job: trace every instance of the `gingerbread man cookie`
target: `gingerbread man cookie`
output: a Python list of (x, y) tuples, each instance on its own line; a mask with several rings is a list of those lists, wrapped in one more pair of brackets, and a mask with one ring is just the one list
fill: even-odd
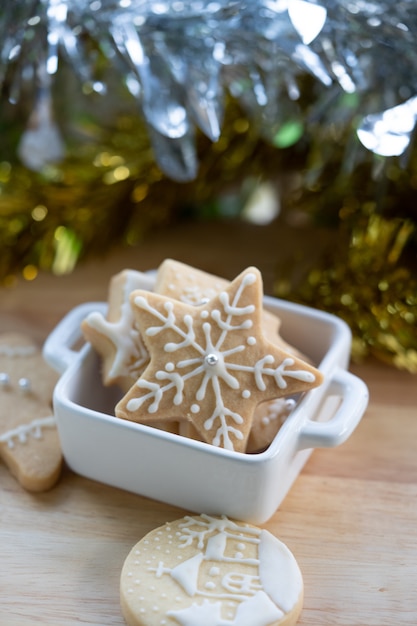
[(317, 369), (269, 341), (264, 335), (262, 327), (263, 295), (262, 279), (259, 270), (249, 267), (218, 295), (200, 306), (191, 305), (154, 293), (139, 290), (131, 293), (131, 303), (137, 325), (150, 355), (150, 363), (135, 384), (116, 406), (116, 415), (124, 419), (151, 424), (156, 420), (184, 419), (191, 421), (203, 440), (214, 445), (241, 452), (245, 451), (255, 408), (260, 402), (293, 395), (308, 390), (322, 383), (322, 374)]
[(164, 525), (150, 532), (132, 548), (123, 565), (120, 582), (120, 596), (122, 613), (129, 626), (294, 626), (302, 610), (303, 598), (303, 579), (297, 561), (286, 545), (266, 530), (227, 518), (202, 514), (183, 518)]
[(53, 389), (57, 380), (57, 375), (44, 361), (40, 350), (32, 340), (21, 334), (8, 333), (0, 336), (0, 456), (13, 474), (24, 488), (34, 492), (47, 490), (55, 484), (60, 475), (62, 463), (62, 455), (59, 438), (51, 405)]

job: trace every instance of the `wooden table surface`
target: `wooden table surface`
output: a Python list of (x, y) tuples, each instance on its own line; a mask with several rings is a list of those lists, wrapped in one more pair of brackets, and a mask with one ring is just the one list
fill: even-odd
[[(417, 622), (417, 377), (376, 362), (366, 362), (351, 369), (369, 385), (370, 405), (357, 430), (345, 444), (335, 449), (315, 450), (281, 507), (264, 527), (284, 541), (294, 553), (304, 574), (305, 600), (299, 626), (415, 626)], [(37, 624), (61, 626), (84, 624), (123, 626), (117, 594), (121, 567), (130, 548), (149, 530), (186, 513), (182, 510), (87, 480), (65, 469), (59, 483), (49, 492), (36, 495), (25, 492), (0, 463), (0, 624), (6, 626)], [(0, 331), (16, 330), (28, 333), (40, 344), (67, 311), (81, 302), (105, 299), (109, 277), (126, 266), (142, 270), (157, 267), (165, 257), (172, 257), (231, 278), (247, 265), (256, 264), (264, 274), (266, 292), (270, 292), (274, 275), (274, 233), (269, 228), (227, 225), (219, 229), (209, 224), (200, 229), (186, 223), (149, 237), (138, 250), (118, 251), (78, 267), (73, 274), (61, 278), (43, 274), (35, 280), (0, 290)]]

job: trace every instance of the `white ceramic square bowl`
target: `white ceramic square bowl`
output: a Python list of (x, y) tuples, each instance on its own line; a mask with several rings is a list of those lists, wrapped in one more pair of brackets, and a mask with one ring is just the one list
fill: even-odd
[[(106, 312), (105, 303), (86, 303), (70, 311), (47, 338), (43, 350), (46, 361), (61, 374), (54, 393), (54, 408), (64, 456), (71, 470), (89, 478), (198, 513), (220, 514), (257, 524), (267, 521), (280, 505), (314, 448), (336, 446), (344, 442), (356, 428), (368, 404), (368, 390), (363, 382), (347, 370), (351, 346), (351, 333), (346, 324), (337, 317), (306, 307), (265, 296), (264, 305), (281, 318), (281, 333), (284, 339), (310, 357), (323, 373), (326, 380), (321, 386), (305, 394), (282, 426), (268, 449), (258, 454), (247, 454), (230, 451), (147, 426), (115, 418), (113, 411), (121, 393), (115, 388), (106, 388), (101, 383), (99, 358), (87, 343), (79, 351), (73, 348), (81, 338), (80, 322), (92, 311)], [(153, 275), (145, 276), (143, 289), (153, 289)]]

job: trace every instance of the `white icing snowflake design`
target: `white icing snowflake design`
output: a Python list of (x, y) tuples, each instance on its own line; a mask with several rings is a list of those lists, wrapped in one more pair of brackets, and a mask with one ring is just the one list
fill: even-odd
[(128, 377), (134, 380), (140, 375), (149, 359), (148, 353), (145, 347), (141, 336), (134, 323), (134, 319), (129, 300), (130, 293), (141, 284), (142, 275), (134, 271), (126, 271), (125, 283), (122, 292), (122, 302), (120, 306), (120, 316), (118, 321), (109, 321), (100, 312), (92, 312), (86, 319), (87, 325), (107, 338), (114, 345), (114, 353), (108, 373), (108, 382), (113, 382), (119, 377)]
[[(117, 408), (121, 417), (135, 418), (132, 414), (140, 413), (141, 421), (152, 421), (151, 416), (157, 414), (157, 419), (173, 418), (184, 413), (209, 443), (229, 449), (242, 449), (249, 430), (254, 408), (260, 400), (288, 395), (288, 380), (292, 381), (291, 392), (305, 390), (316, 385), (316, 370), (265, 340), (260, 330), (261, 307), (252, 303), (262, 301), (257, 296), (262, 288), (260, 276), (255, 269), (250, 268), (207, 304), (195, 307), (144, 292), (132, 296), (138, 323), (151, 355), (151, 363)], [(163, 354), (163, 367), (153, 364), (159, 362)], [(158, 357), (152, 361), (153, 354)]]
[(86, 319), (87, 323), (93, 328), (101, 333), (111, 341), (114, 347), (114, 357), (108, 374), (110, 378), (115, 378), (119, 376), (128, 376), (133, 378), (137, 376), (149, 359), (149, 357), (140, 334), (133, 324), (129, 303), (124, 303), (121, 308), (121, 316), (119, 322), (108, 322), (100, 312), (92, 312)]

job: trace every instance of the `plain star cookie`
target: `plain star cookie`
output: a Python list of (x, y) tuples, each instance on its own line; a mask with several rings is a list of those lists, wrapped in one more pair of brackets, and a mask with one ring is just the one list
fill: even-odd
[(53, 389), (56, 383), (57, 375), (44, 361), (40, 349), (27, 336), (12, 333), (0, 335), (0, 456), (11, 472), (25, 489), (36, 492), (46, 490), (52, 487), (60, 476), (62, 461), (61, 446), (51, 405)]
[(303, 601), (303, 582), (301, 573), (295, 558), (287, 546), (266, 530), (222, 516), (197, 515), (185, 517), (165, 525), (150, 532), (132, 548), (123, 565), (120, 581), (120, 597), (122, 613), (128, 626), (294, 626), (300, 614)]
[(231, 450), (245, 452), (255, 408), (261, 402), (304, 392), (322, 383), (322, 374), (314, 367), (282, 349), (265, 338), (262, 327), (263, 289), (260, 271), (249, 267), (219, 294), (207, 302), (198, 306), (183, 303), (158, 294), (139, 290), (131, 293), (131, 303), (137, 325), (150, 356), (150, 363), (137, 381), (117, 405), (115, 411), (117, 417), (149, 424), (155, 421), (181, 419), (191, 422), (205, 442)]

